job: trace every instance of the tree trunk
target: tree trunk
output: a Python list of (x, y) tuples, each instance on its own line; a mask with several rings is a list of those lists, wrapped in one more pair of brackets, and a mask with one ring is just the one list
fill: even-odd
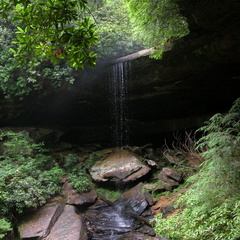
[(154, 53), (155, 51), (155, 49), (154, 48), (150, 48), (148, 49), (142, 50), (126, 56), (113, 60), (112, 63), (118, 63), (122, 62), (129, 61), (139, 58), (139, 57), (148, 56)]

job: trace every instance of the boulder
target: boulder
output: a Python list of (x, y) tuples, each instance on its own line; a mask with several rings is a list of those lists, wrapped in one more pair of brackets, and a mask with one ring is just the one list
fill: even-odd
[(146, 166), (145, 164), (141, 162), (140, 157), (134, 154), (129, 151), (121, 149), (120, 149), (115, 152), (107, 157), (105, 160), (96, 162), (93, 166), (90, 171), (90, 173), (92, 177), (95, 181), (99, 181), (103, 182), (110, 181), (122, 183), (130, 182), (138, 179), (145, 175), (150, 171), (150, 167)]
[(66, 182), (64, 185), (63, 189), (65, 194), (67, 197), (67, 204), (73, 205), (84, 206), (90, 205), (94, 203), (95, 202), (97, 198), (97, 194), (95, 190), (95, 189), (92, 188), (89, 192), (78, 193), (75, 191), (70, 183)]
[(52, 203), (51, 204), (47, 204), (41, 208), (36, 212), (32, 215), (27, 217), (18, 226), (20, 238), (23, 239), (36, 239), (45, 237), (48, 235), (56, 221), (63, 211), (63, 205), (59, 203), (60, 204), (56, 204)]
[(115, 206), (124, 206), (125, 209), (126, 207), (126, 212), (128, 211), (133, 212), (139, 215), (144, 211), (147, 207), (148, 206), (153, 203), (153, 200), (150, 194), (146, 194), (147, 191), (143, 191), (143, 186), (145, 186), (141, 183), (140, 183), (131, 189), (123, 193), (114, 203)]
[(175, 169), (171, 168), (162, 168), (162, 169), (158, 177), (159, 181), (163, 186), (164, 188), (168, 190), (172, 190), (172, 187), (177, 186), (178, 186), (180, 182), (182, 179), (182, 174), (176, 171)]
[(76, 213), (76, 209), (74, 206), (70, 205), (66, 205), (63, 212), (53, 227), (50, 233), (46, 238), (46, 240), (86, 240), (88, 239), (85, 224), (81, 216)]

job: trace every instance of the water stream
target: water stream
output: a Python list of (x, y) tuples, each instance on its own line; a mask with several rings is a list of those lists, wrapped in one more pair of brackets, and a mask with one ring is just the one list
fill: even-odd
[(111, 112), (112, 121), (111, 126), (113, 142), (114, 146), (119, 147), (123, 146), (128, 145), (129, 140), (128, 133), (128, 84), (131, 77), (131, 67), (130, 62), (123, 62), (115, 64), (110, 70), (109, 79), (110, 98)]
[(122, 209), (117, 209), (118, 206), (114, 207), (114, 208), (110, 206), (105, 204), (102, 204), (89, 209), (87, 214), (89, 219), (88, 222), (88, 226), (92, 226), (91, 227), (87, 229), (90, 234), (90, 236), (89, 236), (91, 240), (118, 240), (123, 237), (125, 233), (131, 232), (134, 230), (133, 225), (134, 219), (130, 218), (129, 216), (125, 216), (122, 211)]

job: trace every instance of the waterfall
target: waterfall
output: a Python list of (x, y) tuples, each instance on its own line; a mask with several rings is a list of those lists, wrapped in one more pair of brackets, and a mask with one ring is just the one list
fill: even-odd
[(110, 88), (110, 94), (111, 116), (111, 129), (113, 138), (113, 142), (116, 147), (121, 147), (128, 144), (129, 139), (128, 134), (128, 83), (130, 79), (131, 75), (130, 67), (130, 62), (123, 62), (115, 64), (111, 69), (110, 72), (109, 86)]

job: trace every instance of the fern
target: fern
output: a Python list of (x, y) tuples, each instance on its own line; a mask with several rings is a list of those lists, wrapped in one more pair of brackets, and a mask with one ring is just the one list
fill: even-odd
[(208, 240), (227, 239), (232, 240), (239, 239), (240, 235), (240, 172), (240, 99), (237, 99), (233, 106), (227, 114), (215, 114), (206, 125), (198, 130), (203, 131), (204, 135), (198, 142), (198, 148), (206, 149), (203, 155), (206, 160), (201, 166), (201, 170), (196, 175), (189, 178), (188, 182), (192, 184), (190, 189), (176, 202), (176, 206), (183, 210), (165, 220), (159, 215), (155, 229), (158, 234), (171, 238), (173, 240), (184, 239), (191, 240)]

